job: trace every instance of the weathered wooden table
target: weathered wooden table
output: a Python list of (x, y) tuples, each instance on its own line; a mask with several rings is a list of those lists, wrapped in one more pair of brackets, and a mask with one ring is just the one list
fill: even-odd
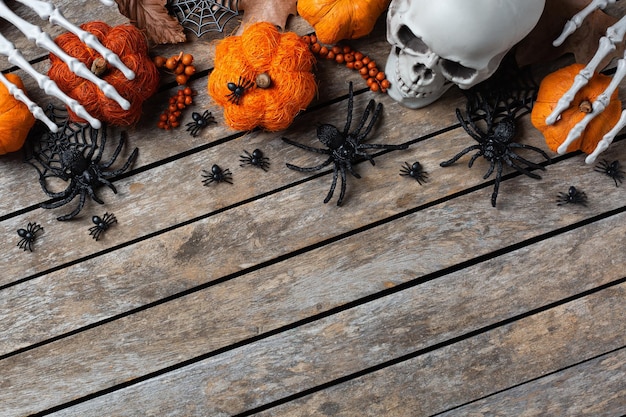
[[(55, 220), (77, 203), (46, 211), (38, 206), (49, 199), (41, 190), (36, 171), (17, 154), (0, 157), (0, 232), (3, 250), (0, 262), (0, 415), (7, 417), (33, 414), (61, 416), (416, 416), (439, 415), (614, 416), (626, 413), (626, 187), (593, 170), (579, 153), (555, 156), (538, 181), (506, 169), (496, 209), (490, 206), (494, 178), (482, 179), (489, 163), (481, 158), (468, 170), (469, 155), (447, 169), (438, 165), (474, 142), (459, 126), (453, 110), (464, 107), (464, 96), (455, 89), (427, 108), (409, 111), (386, 96), (368, 91), (357, 73), (326, 61), (318, 64), (319, 95), (285, 132), (234, 132), (223, 124), (221, 111), (205, 93), (214, 44), (223, 35), (214, 33), (184, 44), (154, 49), (166, 57), (182, 49), (194, 53), (198, 72), (191, 85), (197, 92), (193, 111), (211, 110), (218, 122), (194, 138), (182, 129), (164, 132), (155, 126), (169, 96), (179, 87), (165, 81), (163, 89), (145, 105), (141, 123), (129, 131), (129, 142), (114, 167), (118, 167), (136, 146), (140, 154), (132, 170), (116, 179), (117, 195), (103, 187), (99, 192), (105, 206), (89, 201), (78, 217), (66, 223)], [(349, 176), (344, 206), (323, 202), (331, 182), (332, 168), (306, 175), (286, 168), (286, 162), (311, 167), (324, 159), (282, 142), (281, 136), (317, 147), (314, 127), (318, 122), (344, 126), (349, 80), (355, 83), (355, 115), (360, 114), (371, 97), (384, 104), (383, 115), (370, 139), (373, 143), (411, 144), (407, 150), (377, 154), (376, 165), (358, 164), (361, 180)], [(113, 25), (127, 21), (123, 16), (94, 0), (75, 2), (57, 0), (70, 20), (80, 23), (95, 15)], [(379, 62), (385, 62), (389, 47), (380, 28), (373, 35), (354, 44)], [(16, 229), (34, 221), (44, 226), (30, 253), (18, 249)], [(201, 172), (216, 163), (233, 171), (233, 184), (202, 185)], [(96, 242), (88, 234), (92, 216), (113, 212), (119, 221)], [(588, 193), (589, 206), (556, 206), (555, 197), (572, 185)], [(240, 154), (260, 148), (272, 162), (268, 172), (239, 165)], [(431, 177), (424, 186), (398, 175), (403, 164), (419, 160)], [(17, 35), (12, 37), (43, 72), (49, 63), (42, 51)], [(520, 141), (546, 149), (543, 139), (525, 116), (520, 125)], [(602, 157), (626, 163), (626, 143), (622, 135)], [(31, 78), (23, 74), (28, 90), (40, 103), (45, 99)], [(294, 18), (294, 29), (303, 34), (310, 29)], [(54, 35), (62, 30), (44, 25)], [(225, 33), (237, 28), (233, 20)]]

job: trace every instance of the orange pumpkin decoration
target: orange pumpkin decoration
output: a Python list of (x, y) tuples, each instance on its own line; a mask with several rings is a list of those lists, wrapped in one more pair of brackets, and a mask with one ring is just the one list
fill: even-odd
[[(136, 74), (134, 80), (128, 80), (121, 71), (105, 62), (100, 54), (86, 45), (73, 33), (64, 33), (54, 40), (65, 52), (76, 58), (114, 87), (120, 95), (130, 102), (130, 108), (125, 110), (114, 100), (105, 96), (103, 92), (94, 84), (74, 74), (63, 61), (53, 54), (49, 54), (51, 65), (47, 75), (58, 84), (59, 88), (69, 96), (81, 103), (92, 116), (104, 122), (116, 125), (127, 126), (135, 124), (141, 116), (141, 107), (144, 101), (156, 92), (159, 81), (159, 72), (148, 53), (148, 44), (142, 32), (134, 26), (129, 24), (112, 27), (103, 22), (95, 21), (82, 24), (81, 28), (95, 35), (103, 45), (118, 55), (123, 63)], [(83, 121), (70, 110), (70, 117), (75, 121)]]
[[(232, 128), (238, 130), (250, 130), (258, 126), (271, 132), (286, 129), (292, 122), (297, 113), (305, 109), (316, 95), (316, 84), (312, 70), (315, 59), (306, 43), (296, 34), (291, 32), (280, 33), (272, 23), (260, 22), (251, 25), (245, 29), (241, 36), (231, 36), (220, 41), (216, 48), (214, 68), (208, 79), (208, 92), (215, 102), (224, 108), (224, 120)], [(235, 94), (233, 90), (235, 86), (241, 87), (240, 94)]]
[[(589, 81), (575, 96), (569, 108), (561, 113), (561, 117), (552, 125), (546, 125), (546, 119), (556, 107), (559, 99), (569, 90), (573, 83), (576, 75), (585, 67), (581, 64), (572, 64), (548, 75), (542, 80), (536, 101), (531, 114), (531, 122), (538, 130), (542, 132), (549, 148), (556, 152), (558, 148), (566, 139), (571, 129), (591, 111), (591, 105), (606, 88), (611, 81), (611, 77), (596, 73)], [(581, 136), (569, 145), (567, 151), (581, 150), (587, 154), (592, 153), (601, 139), (619, 121), (622, 111), (620, 103), (617, 89), (613, 94), (609, 103), (604, 111), (591, 120)]]
[[(0, 82), (0, 155), (19, 150), (23, 145), (30, 130), (35, 122), (35, 118), (28, 109), (27, 105), (13, 97), (5, 85)], [(4, 75), (7, 79), (21, 89), (24, 90), (24, 86), (21, 80), (16, 74), (9, 74)]]
[(322, 42), (328, 44), (333, 44), (345, 39), (354, 39), (362, 37), (371, 32), (378, 18), (389, 5), (390, 0), (298, 0), (297, 5), (298, 14), (314, 27), (318, 39)]

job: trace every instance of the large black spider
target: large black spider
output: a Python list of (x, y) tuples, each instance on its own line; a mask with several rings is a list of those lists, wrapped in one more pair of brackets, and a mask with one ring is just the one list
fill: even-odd
[(92, 217), (92, 222), (95, 225), (89, 228), (89, 234), (97, 241), (102, 233), (109, 229), (112, 224), (117, 223), (117, 220), (114, 214), (106, 212), (102, 217), (96, 215)]
[(588, 199), (586, 193), (577, 189), (576, 187), (570, 186), (567, 193), (560, 192), (557, 196), (557, 205), (561, 206), (565, 204), (577, 204), (582, 205), (586, 207)]
[(201, 130), (210, 124), (215, 124), (217, 123), (209, 110), (207, 110), (201, 114), (197, 112), (192, 112), (192, 119), (193, 121), (186, 124), (187, 130), (191, 135), (192, 137), (196, 137), (200, 130)]
[[(136, 147), (121, 168), (111, 171), (107, 170), (115, 163), (127, 139), (127, 132), (122, 132), (119, 142), (111, 157), (106, 162), (102, 162), (107, 137), (105, 125), (100, 129), (93, 129), (87, 124), (71, 123), (67, 117), (53, 115), (53, 119), (59, 126), (59, 132), (45, 132), (39, 139), (35, 138), (28, 142), (30, 151), (25, 160), (35, 167), (40, 174), (39, 181), (44, 192), (56, 201), (41, 204), (42, 208), (50, 209), (60, 207), (71, 202), (75, 197), (79, 196), (79, 203), (73, 211), (65, 215), (57, 217), (58, 221), (70, 220), (79, 213), (85, 204), (86, 196), (100, 204), (105, 204), (95, 193), (96, 189), (104, 185), (108, 186), (115, 194), (117, 190), (109, 180), (127, 171), (138, 155), (138, 151)], [(60, 192), (51, 192), (46, 181), (50, 178), (57, 178), (70, 183), (66, 189)], [(48, 108), (53, 113), (60, 110), (55, 108)]]
[[(361, 143), (371, 131), (382, 109), (382, 103), (376, 104), (374, 100), (370, 100), (355, 131), (350, 132), (353, 106), (353, 86), (351, 81), (349, 87), (348, 111), (346, 123), (342, 132), (331, 124), (323, 124), (317, 127), (317, 137), (328, 149), (324, 149), (303, 145), (283, 137), (285, 142), (305, 150), (320, 154), (329, 155), (328, 159), (319, 165), (311, 167), (300, 167), (287, 163), (288, 168), (301, 172), (310, 172), (319, 170), (333, 163), (334, 169), (331, 187), (324, 201), (325, 204), (332, 198), (339, 174), (341, 178), (341, 190), (337, 203), (337, 207), (342, 204), (346, 189), (346, 171), (350, 172), (356, 179), (361, 176), (353, 170), (353, 163), (362, 158), (369, 160), (375, 166), (374, 158), (367, 153), (365, 149), (384, 149), (393, 150), (406, 149), (409, 145), (366, 144)], [(374, 112), (365, 130), (361, 132), (372, 110)]]
[(226, 96), (229, 101), (237, 105), (238, 105), (246, 90), (252, 87), (255, 83), (254, 81), (249, 79), (245, 79), (241, 76), (240, 76), (237, 83), (229, 82), (227, 84), (227, 88), (232, 92)]
[(254, 149), (252, 153), (247, 152), (249, 151), (244, 150), (245, 155), (240, 155), (240, 167), (249, 166), (255, 166), (267, 171), (270, 165), (269, 158), (265, 157), (263, 153), (260, 149)]
[(38, 231), (43, 231), (43, 227), (38, 224), (34, 222), (32, 224), (30, 221), (25, 229), (21, 228), (17, 230), (17, 233), (21, 238), (17, 245), (21, 249), (25, 251), (28, 250), (32, 253), (32, 244), (36, 239), (36, 235)]
[[(523, 174), (535, 179), (542, 178), (528, 169), (537, 169), (546, 170), (543, 166), (528, 160), (516, 153), (515, 149), (527, 149), (539, 153), (549, 162), (549, 156), (542, 150), (536, 147), (515, 142), (516, 128), (515, 111), (526, 107), (527, 103), (511, 103), (511, 99), (505, 99), (502, 106), (497, 105), (503, 102), (499, 99), (491, 100), (477, 93), (477, 95), (468, 99), (464, 118), (459, 109), (456, 109), (456, 116), (464, 130), (479, 143), (462, 150), (450, 160), (439, 163), (443, 167), (450, 166), (463, 156), (472, 151), (476, 151), (469, 161), (468, 167), (472, 167), (477, 158), (481, 156), (491, 163), (482, 179), (487, 179), (495, 170), (496, 174), (494, 189), (491, 198), (491, 204), (495, 208), (503, 170), (505, 164)], [(482, 130), (474, 119), (478, 117), (483, 117), (487, 128)], [(517, 109), (512, 109), (510, 105), (518, 105)]]
[(618, 160), (614, 160), (614, 161), (610, 163), (604, 159), (594, 167), (594, 171), (602, 173), (613, 179), (617, 188), (622, 182), (624, 178), (625, 172), (620, 168), (620, 164)]

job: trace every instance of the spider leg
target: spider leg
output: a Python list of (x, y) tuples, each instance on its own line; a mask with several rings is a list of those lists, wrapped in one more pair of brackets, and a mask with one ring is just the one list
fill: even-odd
[(329, 155), (333, 152), (327, 149), (323, 149), (301, 144), (297, 142), (291, 140), (287, 138), (283, 137), (282, 140), (289, 144), (305, 150), (317, 153)]
[(58, 222), (59, 221), (64, 221), (69, 220), (76, 216), (82, 209), (84, 207), (85, 201), (85, 192), (83, 189), (80, 194), (79, 204), (77, 206), (71, 213), (61, 216), (57, 217)]
[[(338, 164), (335, 163), (334, 169), (333, 172), (333, 177), (330, 189), (324, 201), (325, 204), (329, 202), (332, 197), (334, 193), (336, 186), (338, 175)], [(338, 201), (338, 206), (339, 204), (339, 199)]]
[(135, 161), (138, 155), (138, 148), (135, 148), (125, 163), (122, 167), (114, 171), (106, 173), (106, 177), (109, 178), (119, 175), (123, 173), (128, 170), (128, 169)]
[[(496, 161), (495, 160), (491, 160), (493, 161), (490, 161), (490, 165), (486, 173), (484, 174), (483, 179), (487, 179), (493, 172), (496, 165)], [(502, 170), (502, 165), (500, 161), (498, 159), (497, 163), (500, 174)]]
[(456, 111), (456, 115), (462, 127), (466, 132), (468, 134), (478, 142), (482, 142), (483, 140), (481, 136), (477, 132), (479, 131), (477, 127), (473, 121), (469, 117), (469, 122), (465, 120), (461, 114), (460, 110), (457, 107)]
[[(347, 163), (346, 161), (345, 167), (355, 178), (359, 179), (362, 177), (355, 171), (354, 170), (352, 164), (348, 161)], [(373, 159), (372, 162), (373, 164)]]
[[(81, 198), (84, 198), (85, 192), (91, 197), (91, 199), (95, 201), (100, 204), (104, 204), (104, 201), (102, 200), (95, 194), (95, 190), (93, 188), (89, 187), (87, 189), (81, 193)], [(116, 193), (116, 190), (113, 191)]]
[(539, 153), (548, 161), (552, 160), (551, 159), (548, 154), (541, 149), (537, 147), (529, 145), (514, 142), (509, 144), (510, 149), (511, 148), (519, 148), (532, 150)]
[(367, 107), (360, 124), (359, 128), (354, 134), (356, 138), (357, 143), (364, 139), (371, 131), (374, 125), (378, 118), (383, 106), (381, 102), (377, 104), (373, 114), (368, 125), (365, 130), (362, 134), (359, 133), (362, 126), (365, 121), (366, 117), (369, 115), (369, 111), (371, 107), (373, 107), (375, 103), (374, 100), (370, 100)]
[(538, 165), (519, 156), (515, 154), (511, 154), (505, 157), (505, 161), (509, 166), (526, 175), (532, 178), (537, 179), (541, 179), (541, 176), (530, 171), (525, 167), (519, 165), (513, 160), (519, 161), (526, 164), (528, 167), (538, 169), (545, 170), (545, 167)]
[(333, 158), (331, 157), (326, 160), (326, 161), (319, 165), (312, 167), (301, 167), (297, 166), (287, 163), (286, 166), (290, 169), (295, 170), (301, 172), (310, 172), (319, 170), (326, 166), (327, 166), (333, 162)]
[(503, 165), (502, 165), (501, 161), (497, 161), (497, 169), (493, 192), (491, 198), (491, 203), (492, 207), (496, 207), (496, 201), (498, 194), (500, 182), (501, 181)]
[(341, 206), (346, 190), (346, 183), (347, 181), (345, 169), (343, 165), (340, 165), (341, 177), (341, 186), (340, 193), (339, 197), (337, 201), (337, 206)]
[[(471, 146), (466, 148), (460, 152), (451, 159), (440, 163), (440, 166), (445, 167), (452, 165), (454, 163), (463, 156), (473, 150), (480, 149), (482, 145), (473, 145)], [(480, 152), (473, 156), (471, 163), (473, 163), (473, 161), (478, 157), (475, 155), (483, 155)]]

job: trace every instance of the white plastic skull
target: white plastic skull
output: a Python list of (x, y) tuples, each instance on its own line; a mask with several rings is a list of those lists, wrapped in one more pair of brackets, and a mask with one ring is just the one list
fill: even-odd
[(393, 99), (410, 108), (420, 108), (432, 103), (443, 95), (448, 88), (455, 84), (465, 90), (488, 78), (495, 72), (505, 54), (528, 34), (537, 23), (543, 11), (545, 0), (392, 0), (387, 17), (387, 41), (393, 45), (384, 71), (391, 83), (388, 93)]

